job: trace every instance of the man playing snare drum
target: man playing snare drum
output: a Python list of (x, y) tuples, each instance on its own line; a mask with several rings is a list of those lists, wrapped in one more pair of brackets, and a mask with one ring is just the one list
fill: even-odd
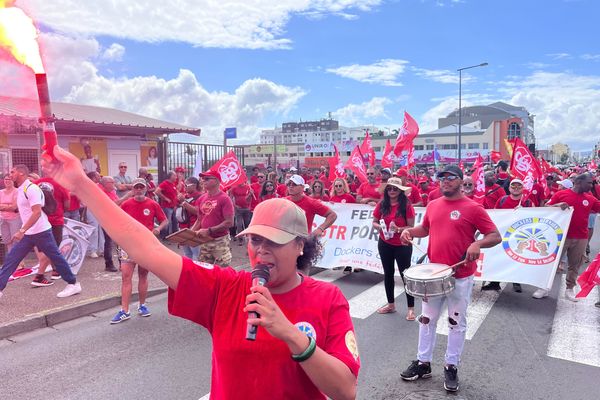
[[(122, 203), (121, 208), (128, 214), (158, 236), (163, 228), (167, 227), (168, 221), (160, 205), (150, 198), (146, 197), (147, 184), (145, 178), (137, 178), (132, 181), (133, 189), (133, 197)], [(124, 321), (130, 318), (129, 303), (132, 292), (132, 278), (133, 272), (136, 266), (136, 262), (130, 258), (124, 250), (119, 247), (118, 252), (121, 265), (122, 279), (122, 299), (121, 310), (111, 319), (111, 324), (116, 324)], [(149, 317), (151, 314), (145, 304), (145, 301), (148, 289), (148, 270), (145, 269), (138, 265), (138, 287), (139, 299), (138, 314), (143, 317)], [(157, 227), (154, 226), (155, 218), (161, 224)]]
[[(444, 386), (447, 391), (454, 392), (459, 388), (457, 368), (463, 348), (467, 326), (466, 313), (473, 285), (473, 275), (476, 269), (476, 261), (479, 257), (481, 248), (493, 247), (501, 242), (501, 237), (496, 227), (482, 206), (466, 197), (461, 192), (463, 174), (461, 169), (454, 165), (447, 165), (437, 176), (443, 196), (429, 203), (422, 224), (418, 226), (404, 230), (401, 235), (401, 239), (406, 242), (412, 241), (413, 237), (422, 237), (429, 236), (428, 255), (430, 262), (453, 265), (464, 259), (468, 261), (455, 270), (455, 289), (447, 295), (428, 299), (422, 302), (422, 314), (417, 318), (419, 322), (419, 340), (417, 358), (401, 375), (402, 379), (410, 381), (431, 377), (431, 363), (436, 336), (436, 325), (445, 301), (448, 300), (448, 313), (449, 331), (444, 370), (445, 376)], [(475, 236), (478, 230), (484, 237), (476, 241)]]

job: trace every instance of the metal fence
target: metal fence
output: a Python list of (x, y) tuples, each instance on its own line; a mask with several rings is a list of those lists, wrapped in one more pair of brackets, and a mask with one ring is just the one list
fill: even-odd
[(244, 148), (239, 146), (228, 146), (225, 152), (223, 145), (215, 145), (177, 142), (170, 142), (165, 140), (158, 142), (158, 148), (159, 158), (158, 162), (159, 176), (159, 182), (166, 178), (166, 173), (181, 165), (186, 171), (185, 176), (192, 176), (195, 166), (199, 159), (202, 164), (202, 171), (206, 171), (217, 161), (223, 157), (226, 152), (233, 151), (241, 164), (244, 165)]

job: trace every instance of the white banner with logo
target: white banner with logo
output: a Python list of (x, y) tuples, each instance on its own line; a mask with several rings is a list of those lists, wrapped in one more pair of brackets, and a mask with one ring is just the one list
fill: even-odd
[[(502, 243), (492, 248), (483, 249), (475, 276), (476, 280), (523, 283), (549, 289), (552, 283), (559, 261), (572, 213), (570, 209), (564, 211), (554, 207), (541, 207), (539, 208), (522, 208), (514, 210), (488, 210), (489, 215), (496, 225), (502, 238)], [(323, 235), (322, 242), (324, 247), (323, 256), (317, 266), (324, 268), (347, 266), (364, 269), (384, 274), (377, 249), (378, 233), (372, 226), (374, 207), (368, 205), (327, 203), (339, 215), (336, 221)], [(416, 207), (415, 226), (421, 223), (425, 211), (424, 207)], [(416, 244), (420, 249), (427, 250), (428, 238), (415, 239)], [(423, 254), (417, 248), (413, 248), (412, 260), (415, 265)], [(313, 224), (313, 229), (324, 221), (317, 215)]]

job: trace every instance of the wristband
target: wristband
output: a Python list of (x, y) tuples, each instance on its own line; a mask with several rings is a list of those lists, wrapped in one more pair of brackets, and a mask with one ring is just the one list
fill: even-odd
[(296, 355), (297, 354), (292, 354), (291, 357), (294, 361), (298, 362), (302, 362), (308, 360), (314, 353), (316, 349), (316, 342), (312, 336), (307, 336), (309, 340), (309, 344), (306, 350), (300, 354)]

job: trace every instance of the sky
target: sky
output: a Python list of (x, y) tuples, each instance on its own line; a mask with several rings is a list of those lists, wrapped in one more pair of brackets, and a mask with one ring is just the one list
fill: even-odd
[[(405, 110), (419, 122), (421, 133), (437, 129), (437, 120), (458, 108), (458, 69), (486, 62), (490, 65), (462, 72), (462, 106), (489, 104), (498, 100), (526, 108), (534, 115), (538, 150), (561, 141), (577, 151), (591, 150), (600, 140), (600, 46), (599, 1), (591, 0), (166, 0), (16, 0), (15, 4), (33, 17), (39, 27), (42, 52), (53, 100), (111, 107), (202, 129), (203, 140), (221, 142), (224, 127), (237, 127), (239, 139), (228, 143), (258, 143), (260, 131), (280, 126), (283, 122), (326, 119), (329, 113), (344, 126), (374, 124), (383, 130), (399, 128)], [(31, 72), (0, 51), (0, 95), (32, 96), (35, 89)]]

